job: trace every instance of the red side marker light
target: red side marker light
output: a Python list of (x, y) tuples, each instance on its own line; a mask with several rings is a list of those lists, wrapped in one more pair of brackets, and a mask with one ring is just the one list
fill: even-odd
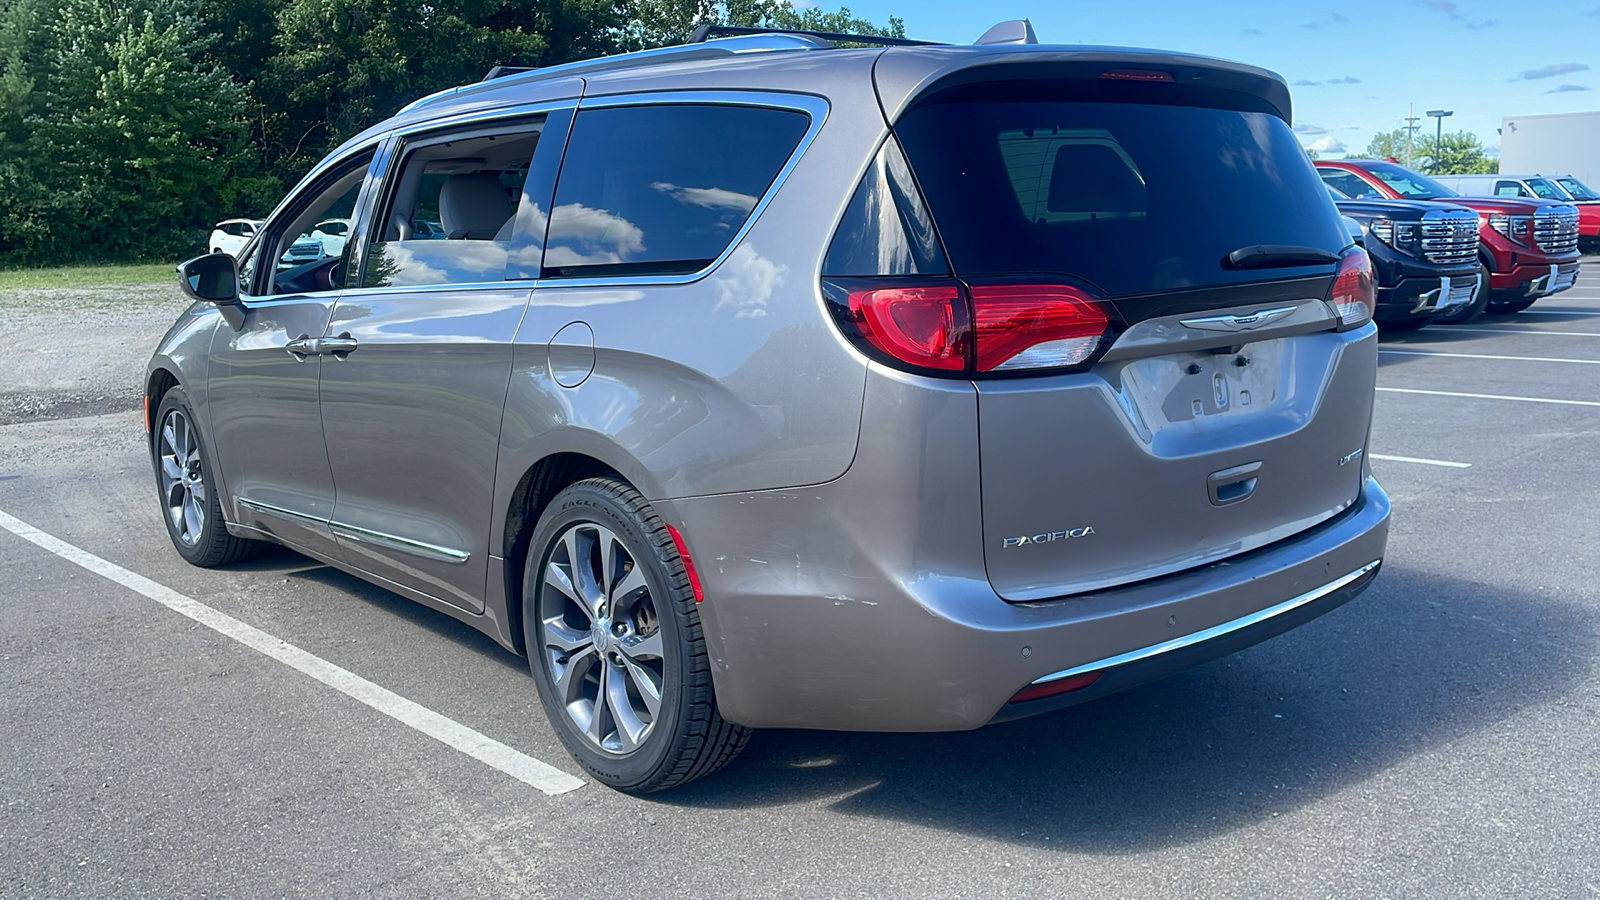
[(1027, 686), (1010, 699), (1009, 703), (1018, 703), (1046, 698), (1086, 688), (1098, 680), (1104, 672), (1103, 670), (1088, 672), (1049, 682)]
[(147, 435), (151, 433), (151, 426), (149, 404), (149, 396), (147, 394), (143, 396), (143, 421), (144, 430)]
[(703, 590), (697, 573), (683, 539), (679, 531), (670, 524), (666, 527), (683, 562), (696, 604), (703, 601)]

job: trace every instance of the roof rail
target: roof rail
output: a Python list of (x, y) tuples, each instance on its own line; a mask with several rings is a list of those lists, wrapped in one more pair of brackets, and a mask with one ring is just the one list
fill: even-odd
[(749, 53), (818, 50), (832, 47), (827, 41), (799, 33), (775, 32), (696, 44), (676, 45), (604, 57), (599, 57), (547, 67), (496, 66), (479, 82), (450, 88), (422, 97), (401, 108), (399, 114), (449, 100), (500, 87), (503, 80), (534, 81), (692, 60), (725, 57)]
[(480, 81), (485, 82), (508, 75), (520, 74), (537, 70), (540, 67), (513, 66), (497, 65), (491, 68)]
[(693, 31), (686, 44), (704, 43), (711, 39), (722, 37), (774, 34), (800, 35), (837, 43), (841, 42), (887, 46), (923, 46), (934, 45), (938, 42), (873, 35), (866, 35), (765, 27), (751, 27), (709, 24), (699, 26)]

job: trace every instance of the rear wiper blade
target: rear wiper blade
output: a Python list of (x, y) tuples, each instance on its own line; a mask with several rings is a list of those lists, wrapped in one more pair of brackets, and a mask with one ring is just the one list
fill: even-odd
[(1224, 268), (1237, 269), (1249, 269), (1338, 263), (1339, 255), (1319, 248), (1289, 245), (1251, 245), (1233, 251), (1223, 258), (1221, 263)]

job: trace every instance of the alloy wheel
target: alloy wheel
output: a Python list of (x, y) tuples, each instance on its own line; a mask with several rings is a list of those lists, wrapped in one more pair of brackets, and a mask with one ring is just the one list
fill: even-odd
[(198, 441), (191, 422), (181, 409), (172, 409), (164, 418), (160, 429), (159, 470), (162, 497), (173, 532), (184, 545), (193, 547), (198, 543), (204, 527), (209, 496)]
[(655, 600), (644, 570), (632, 552), (612, 530), (595, 523), (583, 522), (567, 527), (548, 552), (538, 602), (540, 652), (562, 709), (590, 744), (611, 755), (626, 755), (641, 747), (660, 718), (667, 663)]

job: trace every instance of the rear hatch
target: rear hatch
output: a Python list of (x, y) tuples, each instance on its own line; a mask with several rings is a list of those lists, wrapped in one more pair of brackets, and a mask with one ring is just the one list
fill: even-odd
[[(1248, 92), (1200, 89), (1166, 79), (1164, 71), (1100, 66), (1104, 72), (986, 81), (966, 71), (959, 86), (930, 89), (898, 115), (892, 129), (956, 279), (973, 309), (977, 361), (968, 371), (978, 393), (983, 525), (987, 576), (1005, 600), (1030, 601), (1107, 588), (1213, 562), (1294, 535), (1353, 505), (1359, 495), (1376, 373), (1376, 342), (1371, 329), (1342, 324), (1328, 298), (1350, 242), (1324, 188), (1280, 113)], [(1105, 313), (1105, 328), (1085, 357), (1027, 351), (1002, 364), (985, 366), (984, 297), (1030, 297), (1040, 291), (1062, 291)]]

